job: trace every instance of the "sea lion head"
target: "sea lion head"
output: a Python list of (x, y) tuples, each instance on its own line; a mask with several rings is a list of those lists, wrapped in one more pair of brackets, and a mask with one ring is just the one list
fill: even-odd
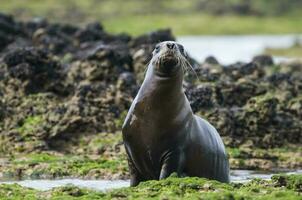
[(168, 77), (176, 75), (174, 74), (182, 73), (183, 68), (187, 65), (188, 61), (186, 60), (187, 56), (186, 52), (184, 51), (184, 47), (180, 44), (177, 43), (173, 41), (166, 41), (157, 44), (152, 54), (151, 64), (155, 67), (155, 71), (156, 75), (161, 76)]

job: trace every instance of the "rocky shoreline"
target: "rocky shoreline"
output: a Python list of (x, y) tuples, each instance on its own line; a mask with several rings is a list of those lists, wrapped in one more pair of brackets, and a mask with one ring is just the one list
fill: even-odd
[[(22, 153), (8, 156), (3, 156), (0, 160), (0, 181), (7, 180), (42, 179), (74, 178), (89, 179), (105, 179), (110, 180), (125, 179), (129, 179), (128, 166), (125, 151), (122, 142), (121, 133), (102, 133), (91, 136), (81, 136), (78, 143), (69, 145), (70, 153), (63, 153), (56, 151), (48, 151), (34, 152), (26, 154)], [(302, 148), (295, 145), (286, 147), (269, 149), (253, 148), (248, 148), (240, 149), (227, 147), (231, 169), (261, 170), (259, 171), (283, 171), (301, 169), (301, 154)]]
[[(127, 178), (127, 165), (119, 131), (126, 113), (142, 81), (146, 67), (155, 43), (166, 40), (176, 40), (170, 30), (161, 30), (135, 37), (124, 34), (114, 35), (106, 32), (100, 23), (92, 23), (80, 28), (67, 24), (58, 24), (50, 23), (43, 19), (35, 19), (25, 22), (17, 21), (11, 16), (0, 14), (0, 178), (35, 178), (52, 177)], [(184, 87), (194, 112), (210, 121), (219, 131), (228, 149), (232, 169), (243, 169), (302, 168), (301, 152), (302, 132), (302, 63), (298, 62), (275, 64), (270, 56), (263, 55), (255, 57), (250, 63), (238, 63), (228, 66), (220, 65), (214, 57), (209, 57), (202, 63), (198, 63), (192, 59), (190, 61), (196, 73), (187, 71)]]

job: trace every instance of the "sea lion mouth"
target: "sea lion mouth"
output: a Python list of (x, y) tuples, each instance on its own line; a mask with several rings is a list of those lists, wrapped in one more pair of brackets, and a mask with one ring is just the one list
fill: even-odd
[(161, 67), (166, 68), (171, 68), (175, 67), (178, 63), (178, 59), (177, 58), (174, 54), (170, 53), (168, 53), (166, 54), (162, 56), (161, 55), (160, 62)]

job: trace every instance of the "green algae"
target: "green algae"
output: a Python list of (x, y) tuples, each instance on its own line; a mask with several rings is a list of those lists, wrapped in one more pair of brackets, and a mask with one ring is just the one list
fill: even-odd
[(302, 193), (302, 175), (284, 175), (280, 174), (282, 175), (274, 175), (272, 178), (272, 180), (276, 186), (281, 187), (286, 187), (288, 189), (294, 190), (299, 192)]
[(36, 115), (38, 116), (30, 116), (26, 118), (25, 119), (23, 122), (22, 126), (17, 129), (22, 135), (34, 134), (40, 124), (43, 123), (43, 119), (41, 115)]
[(265, 52), (275, 56), (281, 56), (297, 58), (301, 58), (302, 52), (302, 45), (297, 45), (287, 48), (267, 48), (265, 51)]
[[(45, 152), (13, 155), (4, 163), (0, 166), (1, 173), (0, 179), (15, 179), (38, 178), (55, 178), (68, 177), (91, 178), (118, 178), (120, 179), (129, 178), (128, 171), (128, 166), (126, 156), (122, 142), (121, 134), (108, 134), (111, 135), (105, 138), (106, 134), (100, 134), (99, 137), (85, 138), (81, 138), (78, 147), (78, 153), (66, 154), (51, 152)], [(246, 148), (227, 148), (230, 161), (230, 165), (232, 169), (245, 169), (270, 170), (279, 168), (292, 169), (301, 167), (302, 163), (302, 159), (301, 155), (302, 149), (298, 145), (286, 148), (263, 149), (253, 148), (255, 149)]]
[(38, 193), (36, 190), (20, 186), (21, 185), (15, 184), (10, 185), (6, 184), (2, 184), (1, 186), (0, 184), (0, 199), (11, 200), (19, 200), (23, 199), (25, 200), (38, 199)]
[(123, 111), (120, 115), (120, 117), (119, 118), (115, 120), (115, 123), (116, 127), (122, 128), (122, 126), (126, 117), (126, 116), (128, 112), (127, 111)]
[(279, 175), (273, 176), (272, 180), (267, 180), (255, 179), (247, 183), (236, 183), (226, 184), (202, 178), (193, 177), (179, 178), (172, 176), (164, 180), (158, 181), (151, 181), (143, 182), (136, 187), (128, 187), (109, 191), (104, 193), (80, 188), (70, 185), (53, 189), (48, 191), (40, 191), (22, 187), (16, 184), (12, 185), (0, 185), (0, 199), (21, 199), (22, 197), (25, 199), (146, 199), (207, 199), (211, 200), (215, 199), (234, 200), (247, 200), (251, 199), (266, 200), (281, 199), (296, 200), (301, 199), (302, 175)]
[(127, 168), (127, 164), (126, 160), (112, 159), (105, 158), (100, 156), (95, 158), (86, 156), (64, 155), (53, 155), (44, 153), (38, 154), (20, 155), (12, 159), (6, 166), (2, 166), (1, 170), (3, 174), (0, 178), (5, 179), (13, 179), (36, 178), (47, 178), (66, 177), (99, 178), (109, 177), (115, 174), (119, 174), (121, 177), (126, 176)]
[(93, 135), (83, 135), (78, 139), (76, 144), (71, 142), (67, 147), (70, 152), (63, 152), (45, 151), (33, 153), (17, 153), (13, 154), (9, 157), (3, 155), (1, 158), (5, 159), (7, 161), (0, 166), (0, 179), (15, 179), (38, 178), (78, 177), (85, 178), (128, 178), (128, 168), (125, 151), (123, 146), (121, 133), (111, 134), (100, 133)]
[[(95, 135), (84, 135), (79, 138), (76, 144), (72, 143), (68, 146), (69, 152), (61, 152), (45, 151), (27, 154), (21, 153), (12, 154), (10, 157), (2, 156), (6, 161), (0, 167), (0, 179), (15, 179), (38, 178), (80, 177), (81, 178), (128, 178), (128, 168), (125, 150), (122, 141), (122, 135), (120, 132), (113, 134), (100, 133)], [(251, 148), (244, 147), (236, 148), (227, 148), (230, 161), (230, 165), (232, 169), (246, 169), (269, 170), (276, 168), (294, 169), (302, 166), (302, 147), (296, 146), (287, 146), (289, 147), (267, 149)]]
[(254, 149), (244, 147), (240, 148), (226, 148), (230, 159), (230, 165), (232, 169), (244, 169), (263, 170), (282, 169), (280, 168), (289, 169), (294, 169), (302, 167), (302, 147), (295, 145), (290, 145), (290, 146), (279, 148), (268, 148), (270, 149), (252, 148)]
[(18, 156), (11, 162), (14, 164), (35, 164), (43, 162), (44, 163), (58, 162), (66, 159), (65, 157), (53, 155), (48, 153), (31, 153), (33, 154), (29, 154), (24, 157), (20, 158), (20, 156)]

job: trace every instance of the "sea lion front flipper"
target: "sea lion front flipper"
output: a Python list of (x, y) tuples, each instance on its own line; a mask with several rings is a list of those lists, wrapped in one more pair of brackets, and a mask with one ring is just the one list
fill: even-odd
[(128, 162), (130, 177), (130, 186), (132, 187), (137, 186), (140, 182), (144, 181), (144, 178), (142, 176), (135, 167), (130, 158), (128, 158)]
[(182, 175), (183, 167), (184, 154), (182, 151), (178, 150), (176, 151), (171, 151), (165, 154), (162, 164), (159, 180), (169, 177), (172, 173), (176, 172), (179, 177)]

